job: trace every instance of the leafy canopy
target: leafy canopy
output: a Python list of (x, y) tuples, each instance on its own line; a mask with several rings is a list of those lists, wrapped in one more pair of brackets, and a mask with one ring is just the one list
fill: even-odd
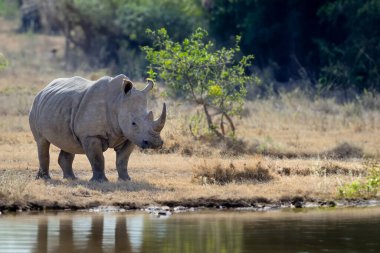
[[(148, 74), (151, 79), (160, 78), (168, 85), (170, 95), (175, 96), (181, 96), (203, 106), (206, 116), (209, 129), (219, 136), (225, 135), (223, 118), (226, 118), (233, 133), (235, 129), (231, 116), (239, 114), (242, 110), (244, 103), (244, 99), (247, 93), (246, 86), (252, 82), (254, 78), (245, 74), (245, 69), (250, 66), (254, 56), (250, 55), (241, 57), (240, 60), (236, 60), (236, 56), (240, 51), (239, 43), (241, 38), (236, 36), (236, 44), (234, 48), (223, 48), (216, 50), (212, 42), (205, 39), (208, 35), (207, 31), (201, 28), (196, 29), (189, 37), (180, 42), (175, 42), (171, 40), (166, 30), (163, 28), (156, 31), (147, 30), (148, 36), (153, 39), (153, 47), (146, 46), (141, 49), (146, 53), (146, 59), (150, 62)], [(214, 119), (209, 112), (211, 108), (220, 117), (220, 131), (216, 128)]]

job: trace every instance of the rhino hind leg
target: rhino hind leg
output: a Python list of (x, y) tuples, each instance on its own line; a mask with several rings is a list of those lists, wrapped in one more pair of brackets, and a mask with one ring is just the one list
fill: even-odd
[(49, 155), (50, 142), (43, 138), (42, 138), (38, 140), (37, 141), (38, 154), (39, 162), (39, 170), (36, 176), (36, 179), (50, 179), (49, 171), (50, 153)]
[(92, 168), (93, 174), (92, 178), (89, 180), (92, 181), (103, 182), (108, 180), (105, 175), (105, 165), (103, 153), (103, 147), (101, 139), (96, 137), (86, 137), (83, 142), (82, 140), (84, 150)]
[(74, 174), (72, 166), (75, 155), (62, 150), (61, 149), (58, 159), (58, 163), (60, 166), (63, 172), (63, 178), (68, 179), (76, 179), (75, 175)]

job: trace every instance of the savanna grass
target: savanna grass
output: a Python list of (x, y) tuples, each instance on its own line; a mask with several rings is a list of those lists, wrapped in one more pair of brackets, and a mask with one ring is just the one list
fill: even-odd
[(248, 166), (245, 162), (243, 165), (237, 165), (231, 162), (227, 166), (219, 161), (208, 161), (204, 160), (204, 162), (197, 165), (193, 172), (193, 181), (198, 182), (204, 184), (217, 184), (222, 185), (230, 183), (264, 183), (269, 181), (273, 179), (274, 177), (269, 166), (265, 164), (261, 161), (246, 161), (250, 163)]
[[(156, 115), (163, 98), (168, 106), (167, 123), (162, 133), (165, 143), (163, 149), (156, 152), (133, 152), (129, 164), (130, 182), (118, 182), (113, 149), (105, 152), (106, 173), (111, 182), (99, 184), (88, 182), (91, 177), (91, 169), (86, 156), (77, 155), (74, 162), (74, 172), (79, 177), (78, 181), (62, 180), (62, 172), (57, 163), (59, 150), (52, 145), (50, 168), (53, 180), (33, 180), (38, 168), (37, 149), (28, 125), (28, 112), (34, 95), (54, 78), (78, 75), (91, 79), (114, 74), (104, 70), (84, 71), (80, 68), (67, 71), (63, 56), (64, 48), (64, 37), (39, 34), (17, 34), (14, 25), (0, 19), (0, 50), (10, 62), (0, 74), (0, 204), (11, 205), (16, 202), (22, 205), (36, 203), (42, 206), (80, 207), (120, 204), (140, 206), (157, 203), (198, 203), (197, 200), (251, 200), (259, 197), (278, 202), (286, 196), (301, 196), (319, 200), (337, 198), (337, 189), (344, 184), (365, 180), (369, 173), (363, 163), (366, 157), (378, 157), (380, 153), (380, 126), (379, 95), (370, 93), (352, 102), (341, 103), (331, 98), (313, 98), (297, 90), (247, 102), (242, 118), (236, 118), (236, 136), (222, 141), (214, 139), (206, 130), (199, 131), (199, 136), (193, 136), (189, 129), (189, 118), (203, 111), (201, 107), (192, 106), (180, 100), (168, 100), (158, 95), (165, 90), (161, 84), (156, 85), (157, 92), (149, 101), (149, 106)], [(58, 49), (55, 59), (50, 57), (50, 48)]]

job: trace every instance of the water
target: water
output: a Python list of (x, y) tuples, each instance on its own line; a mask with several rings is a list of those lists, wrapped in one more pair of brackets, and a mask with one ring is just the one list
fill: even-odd
[(160, 218), (140, 212), (112, 213), (100, 214), (80, 212), (68, 212), (28, 215), (0, 215), (0, 253), (34, 252), (38, 253), (51, 252), (63, 253), (82, 252), (100, 253), (115, 252), (176, 252), (180, 253), (193, 252), (199, 253), (218, 252), (234, 253), (243, 252), (274, 252), (279, 253), (300, 252), (380, 252), (380, 208), (356, 208), (352, 209), (295, 211), (290, 210), (260, 213), (254, 212), (201, 212), (178, 214), (168, 217)]

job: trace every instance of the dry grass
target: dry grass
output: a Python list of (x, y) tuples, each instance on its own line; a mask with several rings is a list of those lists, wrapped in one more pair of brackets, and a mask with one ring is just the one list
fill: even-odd
[(346, 143), (345, 147), (349, 146), (354, 147), (346, 154), (357, 156), (362, 154), (366, 156), (378, 156), (380, 152), (380, 147), (378, 144), (380, 140), (380, 110), (365, 109), (362, 104), (352, 102), (348, 104), (338, 104), (331, 100), (320, 100), (312, 101), (308, 99), (299, 91), (298, 91), (276, 98), (265, 100), (258, 100), (247, 104), (248, 116), (238, 123), (238, 134), (245, 137), (244, 139), (251, 145), (253, 144), (254, 149), (265, 154), (271, 154), (288, 157), (301, 156), (312, 156), (330, 154), (329, 151), (339, 151), (334, 149)]
[(12, 204), (16, 202), (22, 201), (21, 204), (25, 204), (26, 190), (31, 179), (21, 171), (11, 171), (3, 170), (0, 174), (0, 199), (4, 200), (5, 204)]
[[(186, 117), (200, 109), (177, 101), (168, 101), (168, 119), (162, 135), (165, 141), (164, 148), (158, 152), (133, 152), (130, 161), (131, 182), (118, 182), (115, 166), (115, 155), (113, 151), (105, 152), (108, 183), (93, 183), (88, 181), (91, 176), (91, 169), (85, 156), (79, 154), (74, 161), (74, 171), (80, 179), (76, 181), (63, 180), (61, 171), (57, 163), (58, 149), (51, 147), (51, 173), (53, 179), (48, 181), (34, 180), (38, 165), (36, 147), (29, 129), (27, 116), (34, 94), (53, 79), (62, 76), (83, 75), (89, 78), (95, 78), (102, 72), (64, 71), (62, 57), (64, 42), (63, 38), (56, 36), (25, 34), (16, 34), (12, 29), (14, 24), (0, 20), (0, 51), (10, 60), (10, 66), (0, 74), (0, 205), (27, 204), (67, 207), (85, 207), (103, 204), (127, 204), (137, 206), (154, 203), (206, 203), (210, 201), (225, 201), (230, 202), (241, 200), (250, 203), (258, 200), (279, 201), (297, 196), (314, 199), (332, 199), (337, 197), (337, 188), (343, 184), (365, 176), (367, 172), (363, 165), (364, 157), (378, 157), (380, 152), (380, 113), (373, 101), (360, 104), (338, 104), (331, 100), (322, 99), (311, 101), (298, 92), (283, 95), (279, 97), (247, 103), (245, 117), (236, 121), (238, 139), (223, 142), (207, 139), (195, 140), (189, 132)], [(160, 110), (161, 98), (149, 102), (156, 113)], [(51, 57), (50, 48), (58, 48), (58, 56)]]
[(268, 164), (264, 164), (261, 159), (249, 160), (244, 161), (244, 164), (237, 164), (231, 161), (228, 165), (226, 164), (222, 164), (220, 159), (208, 161), (205, 160), (196, 166), (193, 172), (193, 181), (203, 184), (218, 184), (223, 185), (231, 183), (263, 183), (268, 182), (274, 178), (271, 172), (272, 171)]

